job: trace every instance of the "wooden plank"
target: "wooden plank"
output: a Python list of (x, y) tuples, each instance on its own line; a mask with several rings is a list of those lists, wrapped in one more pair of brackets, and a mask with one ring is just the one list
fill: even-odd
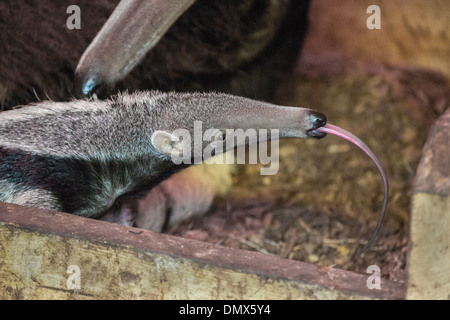
[(410, 239), (410, 252), (408, 264), (408, 289), (407, 297), (411, 299), (450, 299), (450, 161), (450, 107), (438, 120), (431, 129), (423, 151), (423, 155), (418, 168), (414, 189), (412, 204)]
[[(382, 279), (380, 291), (367, 289), (367, 275), (313, 265), (248, 251), (235, 249), (158, 233), (60, 213), (34, 209), (0, 202), (0, 299), (7, 299), (401, 299), (405, 297), (404, 285)], [(67, 279), (75, 274), (67, 273), (67, 268), (72, 265), (79, 266), (80, 289), (74, 289), (69, 286), (74, 282)]]

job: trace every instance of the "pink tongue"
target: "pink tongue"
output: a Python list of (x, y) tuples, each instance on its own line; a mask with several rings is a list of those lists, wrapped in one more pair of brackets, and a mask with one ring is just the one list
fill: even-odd
[(374, 162), (378, 168), (382, 178), (384, 186), (384, 198), (382, 207), (378, 222), (376, 227), (368, 242), (364, 247), (359, 253), (360, 255), (369, 248), (373, 244), (381, 226), (383, 218), (384, 218), (388, 200), (389, 188), (386, 174), (380, 162), (374, 154), (366, 144), (357, 137), (351, 133), (339, 127), (330, 124), (326, 124), (326, 125), (317, 129), (319, 131), (324, 133), (331, 134), (335, 135), (349, 141), (357, 146), (365, 152)]

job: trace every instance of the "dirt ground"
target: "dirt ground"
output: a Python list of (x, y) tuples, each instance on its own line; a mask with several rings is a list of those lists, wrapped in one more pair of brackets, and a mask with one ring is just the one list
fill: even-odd
[(415, 174), (430, 125), (445, 109), (449, 102), (450, 88), (444, 76), (430, 70), (353, 61), (349, 62), (339, 57), (325, 58), (303, 57), (297, 68), (295, 77), (281, 84), (275, 103), (313, 108), (327, 115), (328, 122), (339, 126), (359, 136), (374, 152), (385, 167), (390, 185), (390, 197), (384, 222), (375, 244), (361, 256), (354, 255), (368, 240), (376, 224), (382, 203), (383, 189), (381, 178), (375, 165), (361, 150), (342, 139), (332, 136), (319, 140), (280, 140), (279, 173), (265, 177), (259, 174), (260, 165), (237, 165), (234, 177), (233, 189), (228, 195), (216, 198), (210, 211), (203, 217), (190, 219), (166, 231), (172, 234), (247, 250), (253, 250), (286, 258), (363, 273), (369, 265), (379, 265), (384, 278), (396, 281), (406, 281), (406, 258), (408, 242), (410, 203)]

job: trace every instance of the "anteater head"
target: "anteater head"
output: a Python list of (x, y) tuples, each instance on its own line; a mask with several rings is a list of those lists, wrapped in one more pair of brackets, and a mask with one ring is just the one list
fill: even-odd
[[(40, 207), (39, 201), (30, 200), (22, 201), (27, 191), (39, 190), (49, 197), (48, 203), (56, 203), (55, 207), (44, 207), (97, 218), (110, 209), (117, 198), (147, 191), (171, 175), (195, 162), (177, 163), (177, 155), (182, 154), (183, 158), (198, 159), (200, 150), (201, 160), (253, 141), (250, 135), (234, 144), (219, 144), (228, 140), (227, 130), (265, 130), (269, 134), (273, 129), (278, 131), (277, 138), (321, 138), (326, 134), (317, 130), (327, 122), (325, 116), (310, 109), (280, 106), (226, 94), (212, 93), (164, 93), (151, 91), (120, 95), (108, 101), (75, 100), (65, 103), (52, 102), (48, 101), (0, 113), (0, 183), (0, 201), (4, 201)], [(189, 144), (174, 137), (177, 132), (182, 132), (191, 140)], [(264, 136), (253, 136), (254, 142), (273, 138), (268, 134)], [(205, 132), (209, 130), (209, 138), (205, 140)], [(204, 153), (208, 146), (214, 150)], [(200, 134), (199, 145), (194, 146)], [(3, 190), (2, 185), (8, 188)]]
[(198, 93), (190, 93), (188, 94), (167, 94), (160, 102), (165, 107), (171, 120), (160, 122), (152, 134), (151, 141), (154, 147), (161, 153), (171, 157), (175, 160), (180, 161), (179, 156), (188, 157), (201, 160), (210, 155), (216, 155), (246, 144), (281, 138), (321, 138), (326, 135), (318, 130), (326, 124), (326, 116), (311, 109), (279, 106), (250, 99), (226, 94), (210, 93), (206, 94)]

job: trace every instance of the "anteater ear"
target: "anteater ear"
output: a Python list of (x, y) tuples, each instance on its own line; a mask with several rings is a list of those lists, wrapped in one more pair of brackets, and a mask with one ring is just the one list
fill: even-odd
[(165, 131), (156, 131), (152, 134), (151, 141), (156, 150), (163, 154), (167, 156), (171, 156), (172, 153), (176, 147), (176, 146), (179, 142), (179, 138), (172, 134)]
[(165, 131), (156, 131), (152, 134), (151, 141), (156, 150), (165, 155), (172, 158), (176, 163), (178, 159), (179, 160), (184, 159), (186, 152), (189, 156), (187, 157), (190, 158), (190, 154), (189, 150), (190, 144), (189, 138), (180, 140), (180, 136), (175, 135)]

